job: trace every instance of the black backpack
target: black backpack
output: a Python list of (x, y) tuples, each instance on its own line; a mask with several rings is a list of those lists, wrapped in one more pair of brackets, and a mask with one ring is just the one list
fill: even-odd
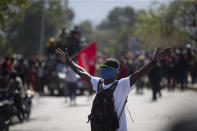
[(88, 121), (87, 124), (90, 120), (91, 127), (91, 131), (116, 131), (119, 127), (119, 119), (122, 113), (124, 107), (126, 103), (126, 100), (122, 110), (120, 116), (118, 117), (116, 112), (114, 108), (114, 101), (113, 92), (114, 92), (116, 87), (118, 83), (118, 81), (113, 84), (107, 89), (102, 89), (102, 85), (103, 81), (101, 79), (98, 84), (97, 93), (92, 106), (91, 113), (88, 117)]

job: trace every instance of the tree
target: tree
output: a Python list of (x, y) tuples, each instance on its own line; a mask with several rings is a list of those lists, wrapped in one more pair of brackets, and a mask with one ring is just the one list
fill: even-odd
[(0, 29), (4, 28), (7, 20), (8, 20), (14, 16), (15, 14), (19, 13), (24, 9), (28, 7), (28, 1), (26, 0), (1, 0), (0, 3)]
[(169, 13), (169, 6), (165, 5), (161, 5), (159, 8), (155, 9), (156, 10), (151, 9), (148, 11), (144, 11), (142, 10), (137, 13), (136, 21), (137, 21), (135, 25), (134, 34), (140, 41), (144, 43), (143, 46), (145, 49), (149, 49), (154, 47), (157, 46), (170, 46), (168, 45), (174, 46), (178, 46), (184, 44), (188, 39), (186, 34), (185, 31), (178, 29), (174, 23), (175, 17), (176, 14), (172, 13)]
[(197, 2), (196, 0), (184, 1), (175, 0), (170, 4), (169, 9), (169, 14), (177, 14), (174, 16), (173, 23), (178, 29), (186, 32), (189, 37), (191, 43), (194, 43), (197, 47), (197, 12)]
[[(64, 8), (61, 3), (61, 0), (48, 0), (47, 7), (43, 0), (38, 0), (40, 1), (30, 1), (30, 6), (26, 9), (25, 9), (23, 13), (19, 15), (17, 19), (13, 20), (13, 23), (11, 24), (10, 25), (7, 38), (9, 45), (9, 47), (13, 49), (15, 51), (14, 52), (23, 54), (27, 56), (30, 56), (38, 53), (39, 49), (38, 50), (39, 45), (41, 26), (41, 19), (43, 16), (42, 14), (44, 14), (44, 42), (45, 43), (48, 41), (49, 37), (55, 36), (60, 28), (65, 25), (67, 9)], [(20, 18), (20, 22), (16, 22), (18, 18)]]
[(87, 40), (89, 41), (93, 41), (92, 36), (92, 32), (93, 34), (94, 30), (90, 21), (86, 20), (87, 21), (83, 21), (78, 25), (80, 30), (83, 34), (84, 37), (89, 39)]
[(129, 39), (133, 31), (133, 29), (135, 22), (135, 12), (133, 8), (131, 7), (125, 7), (123, 8), (117, 7), (110, 11), (110, 12), (106, 19), (97, 27), (99, 28), (97, 28), (100, 33), (97, 34), (102, 35), (103, 33), (103, 38), (104, 36), (105, 40), (100, 38), (99, 36), (98, 42), (104, 47), (110, 48), (109, 49), (110, 51), (108, 52), (114, 52), (110, 50), (115, 47), (116, 47), (115, 52), (125, 52), (129, 49), (127, 47), (129, 40)]
[[(7, 38), (8, 30), (10, 30), (12, 24), (15, 23), (16, 26), (21, 21), (20, 17), (18, 17), (29, 5), (28, 0), (1, 0), (0, 3), (0, 55), (1, 55), (12, 52), (11, 51), (11, 48), (9, 48), (8, 42), (9, 44), (9, 40)], [(13, 35), (14, 35), (17, 33), (13, 31), (14, 32)], [(13, 27), (16, 28), (18, 27)]]
[(109, 15), (108, 15), (106, 20), (102, 21), (104, 22), (100, 24), (99, 28), (103, 28), (114, 29), (112, 30), (120, 28), (123, 24), (124, 25), (132, 27), (135, 23), (135, 12), (133, 8), (131, 7), (125, 7), (123, 8), (117, 7), (115, 8), (109, 12)]

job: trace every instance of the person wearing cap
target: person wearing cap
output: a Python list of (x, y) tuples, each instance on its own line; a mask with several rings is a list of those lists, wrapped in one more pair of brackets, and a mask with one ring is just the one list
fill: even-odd
[[(125, 78), (120, 79), (113, 94), (114, 98), (114, 103), (115, 111), (119, 117), (121, 113), (121, 116), (119, 120), (119, 129), (116, 131), (127, 131), (127, 123), (126, 121), (125, 108), (122, 113), (122, 108), (128, 96), (129, 92), (133, 89), (135, 88), (134, 83), (139, 79), (146, 73), (152, 69), (156, 64), (162, 60), (168, 55), (170, 54), (171, 50), (171, 48), (167, 48), (163, 50), (161, 50), (158, 48), (153, 59), (150, 63), (146, 65), (129, 76)], [(100, 71), (101, 78), (92, 76), (81, 67), (71, 60), (71, 59), (68, 54), (68, 50), (62, 51), (59, 47), (57, 50), (56, 48), (56, 53), (57, 57), (60, 61), (65, 62), (81, 77), (83, 78), (92, 86), (94, 91), (97, 91), (98, 84), (100, 80), (103, 80), (103, 83), (102, 88), (105, 89), (109, 88), (111, 85), (115, 83), (119, 72), (119, 67), (120, 67), (119, 63), (116, 59), (112, 58), (107, 58), (101, 66)]]

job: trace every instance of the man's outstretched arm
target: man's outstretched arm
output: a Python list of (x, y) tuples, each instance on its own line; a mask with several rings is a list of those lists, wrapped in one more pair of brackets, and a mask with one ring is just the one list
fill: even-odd
[(87, 72), (84, 70), (86, 69), (84, 69), (71, 60), (70, 56), (69, 58), (67, 47), (65, 50), (65, 52), (63, 51), (59, 48), (57, 49), (56, 50), (56, 54), (58, 59), (63, 62), (68, 64), (72, 69), (73, 70), (82, 78), (86, 80), (86, 81), (90, 83), (91, 79), (91, 75)]
[(173, 48), (167, 48), (163, 50), (162, 51), (158, 48), (154, 57), (152, 61), (148, 64), (143, 67), (131, 75), (130, 80), (130, 85), (132, 85), (144, 75), (152, 69), (156, 64), (162, 60), (171, 53), (171, 49)]

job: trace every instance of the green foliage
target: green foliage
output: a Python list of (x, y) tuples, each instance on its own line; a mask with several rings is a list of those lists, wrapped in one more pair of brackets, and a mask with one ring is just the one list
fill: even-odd
[(80, 30), (83, 34), (84, 37), (89, 38), (89, 40), (91, 40), (93, 39), (89, 37), (92, 35), (92, 34), (94, 30), (90, 21), (87, 20), (82, 22), (78, 25), (80, 29)]
[(162, 47), (171, 45), (172, 46), (177, 46), (185, 44), (188, 40), (188, 37), (185, 31), (180, 29), (181, 28), (177, 28), (175, 21), (177, 21), (176, 14), (175, 12), (172, 12), (173, 7), (172, 9), (170, 6), (162, 5), (160, 7), (155, 10), (151, 9), (146, 12), (144, 11), (139, 11), (137, 14), (137, 21), (135, 25), (134, 34), (140, 41), (144, 43), (143, 46), (146, 49), (152, 48), (156, 46), (160, 46)]
[(24, 9), (28, 7), (28, 0), (1, 0), (0, 3), (0, 28), (2, 29), (7, 25), (5, 25), (7, 20), (8, 20), (13, 17), (16, 13), (19, 13)]
[[(6, 53), (5, 50), (6, 52), (6, 38), (4, 36), (0, 36), (0, 43), (1, 41), (0, 47), (0, 51), (1, 49), (0, 55), (2, 55)], [(8, 53), (8, 52), (7, 51), (7, 53)]]
[[(29, 7), (19, 13), (14, 15), (12, 19), (8, 20), (6, 20), (5, 33), (6, 42), (3, 42), (7, 44), (6, 47), (8, 49), (12, 49), (13, 52), (23, 54), (27, 56), (33, 55), (38, 53), (39, 49), (41, 27), (41, 25), (43, 25), (44, 33), (44, 43), (48, 42), (49, 37), (55, 36), (60, 28), (63, 26), (65, 26), (67, 9), (62, 5), (61, 0), (48, 0), (48, 1), (47, 5), (44, 0), (33, 0), (28, 2), (29, 6)], [(42, 19), (44, 19), (44, 24), (42, 24)], [(1, 45), (3, 45), (1, 41), (0, 39)]]
[[(19, 17), (18, 17), (24, 10), (25, 9), (29, 6), (28, 1), (29, 0), (0, 0), (0, 55), (11, 53), (12, 49), (11, 49), (9, 44), (8, 46), (9, 40), (7, 38), (7, 31), (13, 29), (13, 28), (17, 28), (16, 26), (14, 27), (9, 26), (12, 24), (13, 24), (17, 25), (20, 21)], [(12, 34), (16, 34), (16, 31), (15, 33)], [(14, 32), (13, 30), (12, 32)]]
[(45, 24), (46, 22), (45, 29), (45, 42), (47, 41), (49, 37), (54, 36), (62, 26), (65, 26), (67, 20), (66, 17), (66, 13), (67, 13), (65, 9), (63, 8), (61, 4), (61, 0), (50, 0), (49, 3), (49, 7), (45, 12)]
[(88, 21), (84, 21), (79, 24), (79, 27), (82, 32), (83, 36), (87, 38), (89, 42), (90, 41), (94, 41), (97, 40), (98, 44), (98, 50), (102, 52), (104, 52), (111, 55), (115, 53), (119, 53), (121, 51), (123, 52), (127, 50), (127, 43), (129, 42), (129, 38), (132, 33), (133, 27), (135, 23), (135, 12), (133, 8), (132, 7), (118, 8), (119, 7), (115, 8), (111, 11), (110, 12), (106, 20), (102, 21), (102, 22), (96, 29), (92, 27), (91, 23)]
[[(131, 38), (135, 38), (141, 41), (142, 45), (140, 46), (146, 49), (151, 49), (158, 45), (163, 46), (181, 46), (188, 42), (197, 45), (197, 7), (197, 0), (182, 1), (178, 0), (174, 0), (168, 5), (161, 5), (153, 9), (136, 11), (131, 7), (117, 7), (110, 11), (106, 19), (101, 22), (97, 27), (93, 27), (90, 21), (83, 21), (79, 26), (82, 33), (89, 41), (98, 41), (98, 49), (109, 54), (120, 53), (125, 53), (129, 48)], [(44, 42), (46, 43), (49, 37), (56, 35), (58, 31), (62, 26), (69, 25), (69, 21), (71, 21), (73, 17), (72, 13), (69, 13), (71, 9), (69, 9), (63, 5), (61, 0), (48, 0), (47, 5), (44, 5), (44, 0), (0, 0), (0, 54), (15, 52), (27, 55), (32, 55), (38, 53), (39, 41), (40, 43), (41, 21), (44, 17)]]
[(110, 12), (107, 18), (107, 20), (104, 20), (103, 23), (100, 24), (99, 28), (104, 29), (113, 29), (111, 30), (117, 29), (117, 30), (123, 25), (131, 26), (132, 27), (134, 25), (135, 21), (135, 12), (133, 8), (132, 7), (128, 7), (122, 8), (117, 7), (115, 8), (111, 11)]
[[(98, 27), (96, 32), (94, 32), (93, 38), (98, 39), (100, 50), (105, 49), (106, 53), (107, 52), (111, 52), (111, 48), (115, 48), (115, 52), (124, 52), (129, 49), (128, 43), (129, 44), (129, 38), (133, 37), (137, 39), (142, 43), (141, 47), (145, 49), (152, 49), (158, 46), (164, 47), (167, 46), (183, 46), (187, 43), (194, 43), (197, 47), (197, 29), (196, 31), (197, 25), (197, 1), (193, 0), (187, 1), (174, 0), (168, 5), (160, 5), (156, 8), (151, 8), (147, 11), (143, 10), (135, 11), (131, 7), (119, 8), (120, 7), (115, 8), (110, 12), (108, 16)], [(110, 48), (106, 50), (105, 48)]]
[(196, 0), (184, 1), (174, 0), (169, 7), (169, 13), (173, 13), (177, 15), (174, 16), (174, 21), (173, 21), (177, 29), (184, 31), (188, 36), (190, 40), (190, 42), (196, 45), (197, 47), (197, 29), (196, 31), (197, 25), (197, 2)]
[(127, 7), (121, 8), (117, 7), (110, 11), (110, 12), (106, 20), (103, 21), (97, 28), (100, 33), (97, 33), (106, 39), (99, 37), (98, 42), (102, 48), (110, 48), (105, 50), (107, 51), (106, 52), (115, 52), (113, 51), (110, 50), (115, 47), (115, 51), (116, 52), (126, 52), (127, 48), (127, 45), (129, 41), (129, 37), (130, 37), (133, 31), (133, 27), (135, 23), (135, 12), (133, 8), (131, 7)]

